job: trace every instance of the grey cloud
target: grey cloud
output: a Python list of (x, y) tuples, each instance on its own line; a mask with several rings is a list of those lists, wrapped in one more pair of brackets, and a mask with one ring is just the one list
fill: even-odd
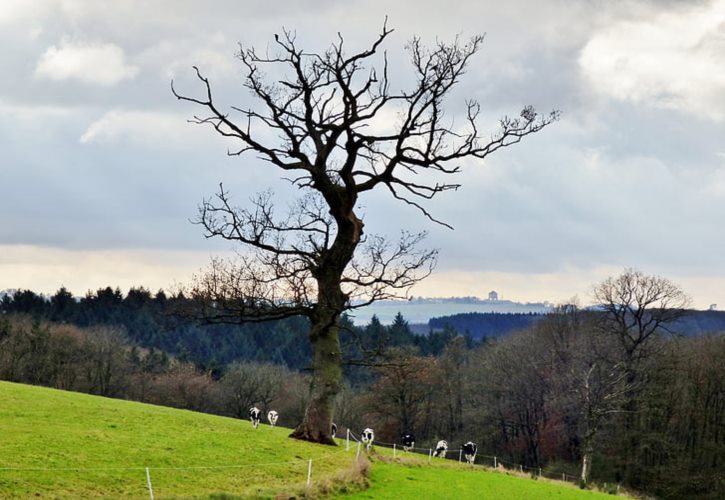
[[(359, 47), (376, 36), (386, 11), (396, 32), (387, 46), (401, 86), (407, 74), (404, 44), (415, 33), (428, 42), (487, 31), (486, 42), (450, 103), (449, 116), (456, 116), (466, 96), (480, 98), (488, 123), (529, 103), (544, 111), (557, 107), (564, 111), (563, 121), (480, 164), (468, 163), (461, 191), (441, 198), (431, 205), (437, 216), (457, 226), (453, 233), (428, 222), (415, 211), (376, 193), (362, 199), (368, 232), (394, 233), (400, 228), (431, 230), (430, 244), (441, 249), (440, 269), (522, 272), (556, 271), (568, 267), (651, 265), (680, 271), (709, 269), (725, 274), (717, 249), (725, 244), (719, 226), (725, 200), (710, 180), (723, 168), (722, 125), (672, 110), (649, 109), (632, 102), (617, 102), (593, 90), (579, 72), (578, 56), (592, 33), (608, 24), (663, 8), (660, 2), (616, 5), (593, 2), (477, 2), (394, 4), (379, 2), (215, 2), (212, 7), (189, 1), (161, 3), (135, 2), (81, 3), (79, 12), (64, 11), (53, 2), (31, 22), (2, 27), (0, 43), (17, 47), (5, 59), (8, 77), (0, 80), (0, 149), (0, 196), (4, 204), (4, 221), (0, 228), (0, 243), (47, 245), (69, 248), (171, 248), (225, 250), (227, 245), (203, 240), (199, 229), (188, 223), (202, 197), (211, 195), (222, 180), (241, 205), (254, 192), (271, 185), (285, 198), (293, 195), (276, 172), (263, 169), (253, 157), (227, 159), (225, 145), (201, 128), (182, 134), (165, 119), (182, 119), (198, 111), (175, 101), (169, 90), (170, 72), (184, 92), (199, 91), (188, 64), (198, 63), (212, 78), (220, 103), (247, 106), (250, 97), (240, 84), (238, 63), (233, 59), (237, 41), (264, 48), (282, 25), (297, 29), (302, 45), (322, 49), (341, 31), (350, 47)], [(64, 36), (122, 47), (127, 63), (139, 67), (137, 75), (109, 88), (69, 81), (49, 82), (32, 76), (40, 56)], [(81, 144), (79, 139), (98, 123), (108, 128)], [(101, 123), (112, 112), (127, 113), (128, 122)], [(153, 134), (145, 133), (151, 115), (163, 116)], [(35, 23), (44, 29), (36, 37), (28, 35)]]

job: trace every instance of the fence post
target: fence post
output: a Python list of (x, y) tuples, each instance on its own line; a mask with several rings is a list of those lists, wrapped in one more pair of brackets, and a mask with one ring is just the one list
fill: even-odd
[(494, 469), (497, 469), (497, 457), (495, 456), (493, 457), (494, 461)]
[(542, 475), (542, 469), (543, 468), (539, 467), (539, 474), (538, 474), (540, 478)]
[(311, 483), (312, 463), (312, 459), (309, 459), (308, 464), (307, 484), (308, 488), (309, 487)]
[(429, 453), (428, 460), (430, 463), (432, 456), (432, 449), (429, 449)]
[(396, 458), (396, 445), (394, 442), (393, 447), (393, 457)]
[(350, 443), (350, 430), (351, 429), (347, 428), (346, 439), (346, 451), (349, 451)]
[(147, 466), (145, 469), (147, 482), (147, 486), (149, 491), (150, 500), (154, 500), (154, 498), (152, 486), (149, 469)]
[(358, 440), (357, 447), (356, 460), (359, 460), (360, 451), (361, 447), (361, 444)]
[(520, 467), (520, 472), (523, 473), (523, 466), (522, 465), (518, 466)]
[(462, 460), (462, 449), (459, 449), (459, 464)]
[(562, 481), (566, 481), (566, 474), (564, 473), (562, 473)]

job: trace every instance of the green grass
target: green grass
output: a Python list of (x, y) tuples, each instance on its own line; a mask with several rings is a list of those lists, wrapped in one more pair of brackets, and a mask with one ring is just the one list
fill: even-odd
[[(148, 498), (145, 467), (149, 467), (155, 498), (272, 498), (282, 496), (326, 493), (344, 497), (344, 490), (351, 491), (350, 498), (547, 498), (576, 499), (597, 498), (597, 494), (582, 491), (570, 486), (510, 476), (477, 468), (473, 470), (456, 463), (427, 463), (427, 459), (405, 458), (392, 459), (390, 450), (379, 448), (372, 454), (371, 488), (360, 493), (360, 479), (353, 471), (354, 452), (288, 439), (289, 429), (261, 426), (254, 431), (249, 422), (180, 410), (4, 382), (0, 382), (0, 498), (88, 498)], [(313, 490), (305, 490), (308, 461), (313, 460)]]
[(498, 472), (488, 471), (479, 467), (473, 468), (462, 466), (416, 464), (404, 465), (381, 462), (375, 462), (372, 468), (370, 489), (346, 496), (351, 499), (368, 499), (435, 498), (516, 500), (527, 499), (595, 500), (613, 497), (601, 493), (581, 490), (571, 485), (519, 477)]
[[(329, 477), (346, 470), (351, 462), (351, 452), (323, 458), (341, 450), (287, 439), (290, 430), (262, 425), (255, 431), (249, 422), (192, 412), (24, 385), (0, 382), (0, 498), (30, 496), (72, 498), (93, 496), (149, 498), (144, 467), (149, 467), (156, 498), (181, 497), (207, 497), (212, 494), (271, 497), (280, 492), (297, 490), (305, 486), (309, 458), (313, 458), (313, 478)], [(95, 469), (89, 470), (9, 470), (2, 468), (41, 469)], [(226, 466), (222, 468), (188, 468), (188, 467)]]

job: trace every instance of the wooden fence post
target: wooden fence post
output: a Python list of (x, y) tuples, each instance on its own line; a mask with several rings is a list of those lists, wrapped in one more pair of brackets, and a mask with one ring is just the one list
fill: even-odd
[(150, 472), (148, 467), (145, 468), (147, 482), (147, 486), (149, 491), (150, 500), (154, 500), (151, 478), (150, 477)]

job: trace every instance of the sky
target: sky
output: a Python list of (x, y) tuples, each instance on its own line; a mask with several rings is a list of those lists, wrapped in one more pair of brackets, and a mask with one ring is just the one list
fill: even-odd
[(402, 229), (429, 231), (428, 245), (441, 251), (436, 272), (412, 292), (421, 296), (486, 296), (490, 289), (509, 300), (562, 302), (577, 296), (582, 303), (590, 302), (592, 285), (629, 267), (668, 278), (685, 289), (697, 309), (725, 302), (725, 1), (398, 1), (161, 1), (1, 0), (0, 39), (3, 75), (0, 79), (0, 289), (23, 288), (51, 294), (63, 285), (79, 296), (103, 286), (170, 288), (185, 283), (214, 256), (234, 251), (227, 243), (204, 239), (201, 228), (191, 223), (200, 202), (223, 182), (241, 206), (256, 192), (272, 187), (282, 198), (290, 191), (278, 173), (251, 157), (227, 157), (227, 144), (210, 130), (186, 122), (198, 110), (172, 97), (170, 81), (186, 92), (198, 91), (191, 66), (196, 64), (209, 78), (223, 106), (247, 106), (252, 98), (242, 86), (242, 69), (235, 55), (240, 45), (266, 49), (283, 27), (297, 32), (298, 44), (311, 51), (324, 50), (341, 33), (349, 50), (365, 48), (379, 32), (386, 14), (394, 32), (384, 45), (403, 88), (408, 63), (405, 43), (417, 34), (427, 44), (485, 33), (485, 41), (446, 107), (453, 117), (468, 97), (479, 100), (486, 125), (531, 103), (540, 111), (561, 110), (561, 121), (482, 161), (464, 161), (457, 193), (444, 193), (429, 208), (455, 230), (430, 224), (416, 211), (377, 193), (363, 198), (360, 207), (368, 231), (391, 235)]

